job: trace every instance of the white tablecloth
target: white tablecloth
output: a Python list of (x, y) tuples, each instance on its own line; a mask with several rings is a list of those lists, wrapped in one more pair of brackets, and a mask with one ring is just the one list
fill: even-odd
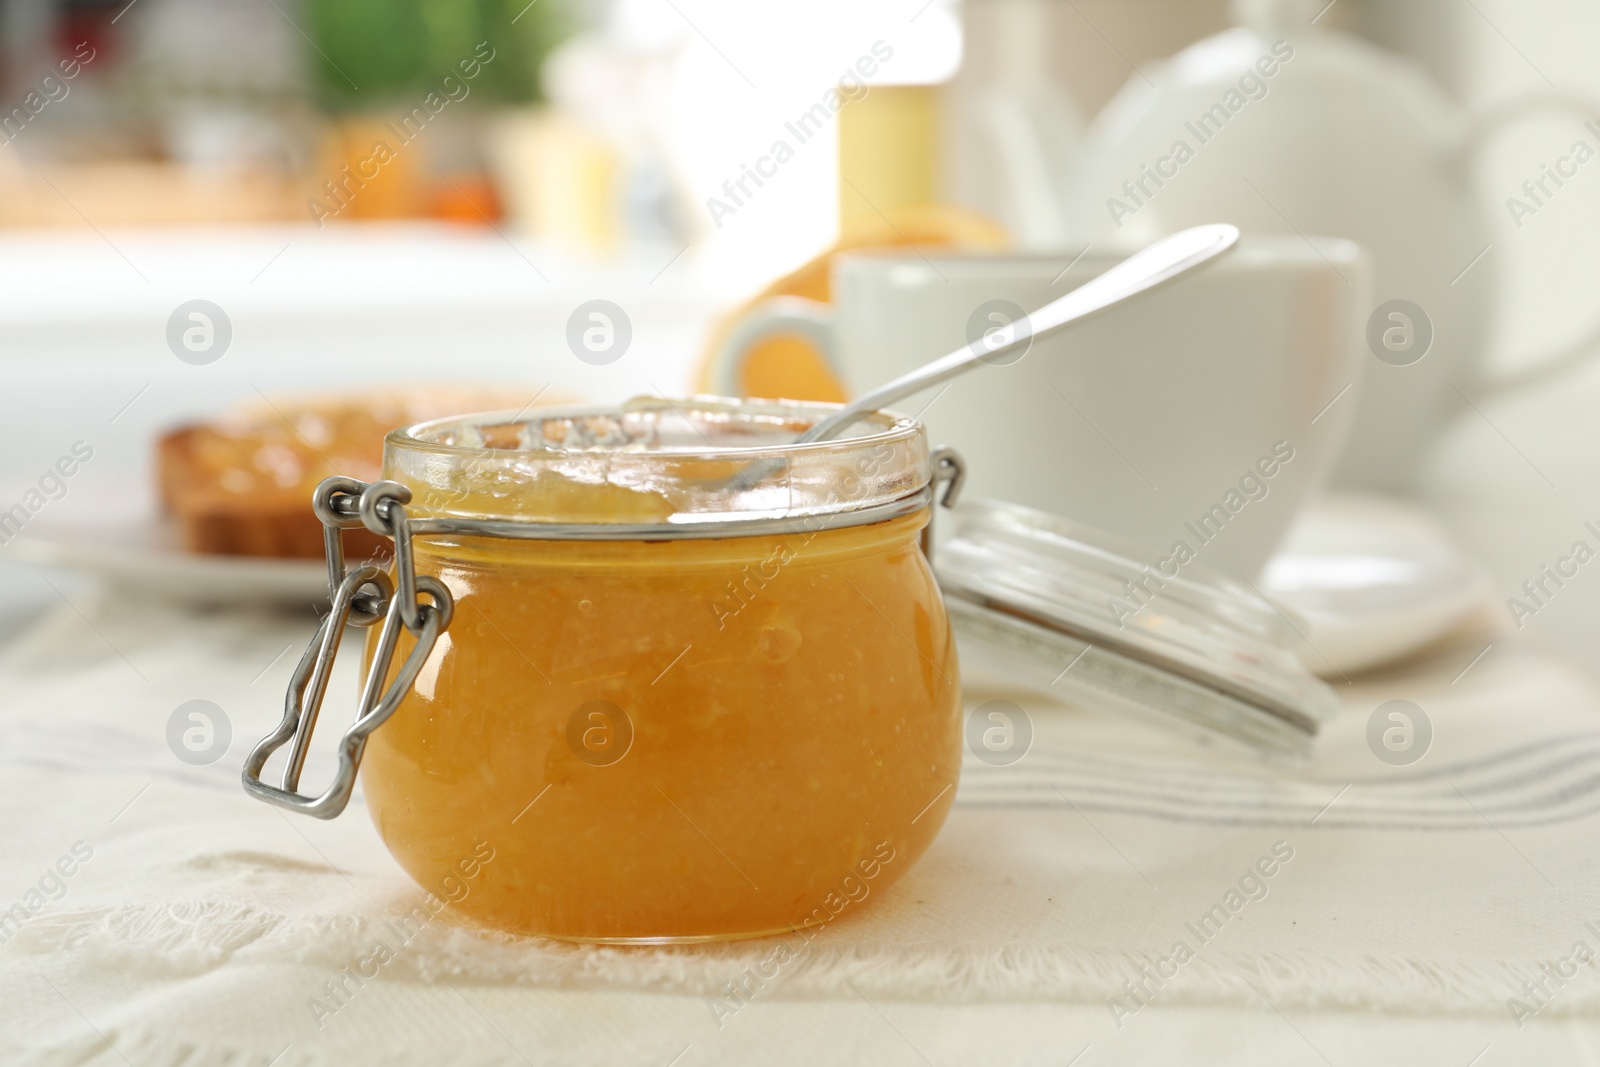
[[(290, 816), (246, 798), (236, 782), (241, 755), (280, 715), (283, 685), (314, 620), (240, 610), (206, 612), (81, 597), (45, 618), (0, 658), (0, 895), (20, 929), (0, 927), (0, 1062), (57, 1064), (638, 1063), (1300, 1063), (1600, 1063), (1600, 966), (1572, 961), (1577, 944), (1599, 953), (1600, 695), (1574, 671), (1503, 634), (1472, 630), (1404, 668), (1340, 686), (1346, 705), (1308, 769), (1273, 769), (1126, 719), (1001, 686), (967, 663), (970, 701), (1006, 696), (1028, 709), (1037, 731), (1032, 751), (1010, 768), (969, 762), (951, 819), (931, 851), (904, 880), (842, 915), (745, 1005), (726, 1000), (726, 984), (772, 953), (772, 941), (685, 949), (599, 949), (501, 937), (440, 913), (368, 981), (344, 978), (423, 896), (385, 853), (358, 805), (329, 824)], [(1424, 707), (1435, 734), (1425, 759), (1400, 769), (1377, 760), (1365, 740), (1370, 711), (1396, 697)], [(167, 719), (189, 699), (214, 700), (231, 720), (232, 749), (212, 766), (186, 766), (166, 746)], [(354, 701), (348, 663), (329, 697), (330, 722)]]

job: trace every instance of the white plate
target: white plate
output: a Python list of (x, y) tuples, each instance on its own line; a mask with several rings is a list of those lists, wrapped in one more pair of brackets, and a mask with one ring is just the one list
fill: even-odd
[(1373, 668), (1401, 658), (1442, 637), (1488, 601), (1489, 583), (1483, 571), (1456, 549), (1437, 522), (1420, 508), (1387, 498), (1352, 494), (1332, 494), (1308, 504), (1264, 573), (1259, 586), (1265, 595), (1304, 620), (1300, 657), (1310, 671), (1326, 676)]
[(95, 525), (33, 525), (6, 545), (6, 553), (19, 562), (74, 571), (99, 578), (118, 591), (185, 603), (206, 604), (254, 602), (292, 604), (322, 603), (326, 600), (327, 571), (322, 560), (278, 559), (191, 553), (182, 547), (176, 529), (166, 521), (155, 519), (131, 519), (124, 522)]
[[(1484, 603), (1489, 583), (1478, 567), (1457, 551), (1434, 520), (1419, 508), (1379, 497), (1334, 494), (1308, 505), (1259, 581), (1261, 592), (1298, 617), (1305, 638), (1299, 655), (1309, 670), (1325, 676), (1367, 669), (1401, 658), (1445, 634)], [(186, 603), (320, 603), (326, 600), (326, 571), (322, 561), (194, 554), (183, 550), (173, 526), (159, 519), (131, 519), (121, 525), (33, 527), (10, 542), (6, 551), (17, 561), (72, 570), (100, 578), (121, 591)]]

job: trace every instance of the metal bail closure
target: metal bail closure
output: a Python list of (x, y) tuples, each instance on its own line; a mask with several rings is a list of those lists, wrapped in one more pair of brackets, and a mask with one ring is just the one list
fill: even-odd
[[(932, 469), (929, 488), (936, 497), (940, 483), (948, 483), (941, 497), (937, 498), (937, 504), (945, 508), (956, 507), (965, 479), (966, 469), (965, 462), (956, 450), (947, 446), (942, 446), (932, 453), (930, 458)], [(934, 550), (933, 526), (937, 507), (930, 508), (928, 524), (922, 530), (920, 543), (924, 555), (931, 564)]]
[[(248, 793), (286, 809), (326, 820), (339, 815), (349, 802), (367, 737), (393, 714), (408, 691), (451, 617), (454, 598), (437, 578), (415, 576), (409, 524), (403, 508), (410, 491), (394, 482), (363, 483), (347, 478), (330, 478), (317, 487), (313, 506), (325, 526), (332, 604), (295, 671), (286, 697), (284, 717), (274, 732), (257, 744), (246, 760), (241, 779)], [(339, 762), (332, 784), (318, 797), (299, 793), (299, 783), (331, 671), (347, 625), (370, 626), (382, 619), (382, 627), (354, 720), (339, 743)], [(379, 565), (365, 564), (345, 572), (339, 529), (364, 525), (396, 542), (395, 569), (399, 589)], [(266, 785), (259, 777), (268, 759), (292, 737), (293, 742), (279, 786)], [(385, 687), (402, 625), (415, 635), (415, 644), (391, 682)], [(418, 594), (426, 594), (432, 604), (419, 603)]]

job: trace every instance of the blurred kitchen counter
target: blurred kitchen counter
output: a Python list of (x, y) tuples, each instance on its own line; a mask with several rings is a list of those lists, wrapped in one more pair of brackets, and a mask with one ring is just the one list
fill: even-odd
[[(16, 502), (75, 441), (87, 442), (96, 457), (71, 479), (66, 497), (46, 505), (52, 522), (153, 509), (152, 444), (161, 428), (212, 415), (239, 401), (324, 390), (356, 390), (381, 384), (444, 381), (521, 385), (535, 395), (619, 400), (638, 393), (687, 391), (708, 325), (722, 302), (694, 279), (691, 248), (640, 248), (610, 262), (579, 262), (504, 229), (438, 222), (221, 227), (25, 229), (0, 232), (0, 437), (0, 511)], [(216, 303), (228, 318), (232, 342), (220, 358), (200, 367), (181, 361), (167, 344), (168, 325), (179, 305), (198, 298)], [(582, 303), (609, 300), (627, 317), (632, 337), (621, 356), (603, 367), (583, 361), (568, 344), (568, 325)], [(26, 612), (56, 598), (43, 580), (7, 561), (0, 547), (0, 615)]]
[(151, 161), (124, 161), (78, 165), (59, 165), (41, 170), (0, 169), (0, 227), (77, 227), (98, 225), (235, 224), (289, 220), (303, 216), (305, 182), (277, 172), (232, 168), (207, 170)]

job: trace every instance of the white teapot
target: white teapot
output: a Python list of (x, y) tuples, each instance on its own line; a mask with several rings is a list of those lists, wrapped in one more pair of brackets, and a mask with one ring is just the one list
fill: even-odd
[[(1250, 231), (1349, 238), (1370, 252), (1375, 268), (1365, 381), (1342, 400), (1359, 406), (1335, 483), (1404, 493), (1411, 490), (1426, 448), (1444, 419), (1471, 394), (1494, 391), (1547, 375), (1584, 358), (1600, 338), (1600, 323), (1593, 334), (1513, 378), (1487, 379), (1482, 370), (1497, 290), (1486, 204), (1471, 186), (1473, 155), (1501, 126), (1527, 115), (1560, 111), (1577, 116), (1566, 177), (1600, 148), (1600, 103), (1552, 91), (1460, 114), (1416, 65), (1355, 38), (1313, 24), (1327, 0), (1235, 0), (1241, 26), (1201, 41), (1163, 62), (1144, 65), (1094, 121), (1069, 174), (1058, 175), (1074, 245), (1134, 246), (1188, 226), (1224, 219)], [(1520, 194), (1532, 209), (1557, 192), (1564, 177), (1545, 172)]]

